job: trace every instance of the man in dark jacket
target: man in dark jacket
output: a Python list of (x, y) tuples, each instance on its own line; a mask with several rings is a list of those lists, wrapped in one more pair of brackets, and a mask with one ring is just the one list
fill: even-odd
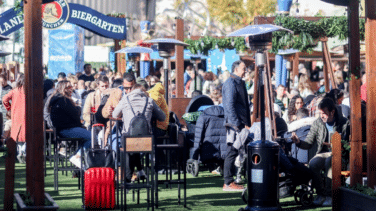
[(224, 167), (224, 182), (223, 191), (242, 191), (244, 187), (235, 183), (233, 178), (235, 169), (235, 165), (234, 164), (235, 160), (238, 155), (238, 150), (232, 146), (236, 138), (236, 136), (242, 129), (251, 125), (250, 118), (250, 113), (248, 97), (246, 89), (245, 82), (241, 79), (245, 76), (246, 68), (245, 63), (241, 61), (235, 61), (232, 66), (232, 73), (223, 85), (222, 94), (223, 103), (225, 120), (224, 126), (226, 127), (226, 131), (227, 153), (225, 158)]
[(204, 110), (203, 114), (198, 118), (195, 129), (195, 133), (194, 146), (192, 149), (192, 154), (191, 159), (198, 160), (199, 155), (201, 162), (219, 162), (223, 161), (225, 156), (226, 150), (226, 131), (223, 126), (224, 122), (224, 112), (223, 107), (219, 106), (212, 106)]
[[(342, 140), (348, 140), (348, 128), (349, 123), (348, 120), (338, 113), (336, 106), (333, 100), (329, 98), (325, 98), (320, 102), (319, 107), (320, 118), (314, 121), (308, 134), (304, 141), (299, 138), (296, 134), (291, 135), (293, 142), (299, 147), (303, 149), (310, 149), (316, 142), (317, 146), (317, 150), (316, 154), (309, 162), (309, 168), (314, 172), (313, 177), (313, 186), (316, 190), (317, 196), (314, 202), (315, 205), (330, 206), (332, 205), (331, 190), (331, 180), (327, 177), (331, 177), (332, 151), (331, 153), (330, 145), (331, 135), (335, 132), (339, 132), (342, 136)], [(321, 172), (324, 168), (326, 179), (325, 186), (324, 188)]]

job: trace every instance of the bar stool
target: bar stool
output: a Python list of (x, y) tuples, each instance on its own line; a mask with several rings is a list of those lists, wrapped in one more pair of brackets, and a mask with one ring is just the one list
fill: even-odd
[[(45, 178), (47, 175), (47, 159), (49, 160), (50, 166), (51, 168), (52, 166), (52, 160), (54, 159), (54, 155), (52, 155), (52, 153), (53, 149), (52, 144), (56, 139), (53, 138), (56, 137), (55, 132), (53, 129), (50, 129), (44, 128), (44, 151), (45, 157), (44, 155), (45, 171)], [(55, 144), (57, 143), (53, 143)]]
[[(170, 186), (170, 189), (172, 184), (178, 184), (178, 203), (180, 206), (181, 198), (181, 189), (180, 185), (183, 185), (184, 197), (184, 207), (186, 207), (186, 156), (187, 148), (185, 143), (184, 133), (180, 132), (177, 125), (170, 123), (169, 128), (169, 136), (158, 137), (158, 139), (162, 139), (166, 140), (167, 144), (156, 144), (154, 145), (156, 153), (156, 160), (159, 158), (158, 154), (163, 150), (167, 151), (166, 161), (167, 160), (165, 168), (166, 170), (166, 180), (158, 180), (158, 172), (156, 172), (155, 185), (155, 205), (158, 209), (158, 184), (166, 184), (166, 187)], [(178, 179), (173, 181), (172, 176), (172, 165), (171, 152), (174, 151), (179, 155), (184, 154), (182, 159), (177, 155), (178, 173)], [(181, 180), (181, 171), (183, 171), (183, 180)], [(156, 162), (157, 164), (155, 168), (158, 169), (158, 161)]]
[[(80, 174), (80, 178), (78, 180), (78, 188), (82, 190), (83, 184), (83, 173), (84, 161), (83, 154), (84, 156), (83, 145), (84, 139), (80, 138), (63, 138), (56, 135), (56, 130), (54, 127), (53, 130), (55, 135), (55, 139), (56, 141), (54, 145), (54, 187), (55, 191), (58, 191), (58, 173), (59, 171), (66, 172), (66, 176), (68, 171), (74, 171), (78, 169), (72, 165), (68, 166), (68, 161), (69, 159), (68, 152), (71, 156), (75, 150), (80, 148), (81, 150), (81, 163), (81, 167), (79, 170)], [(62, 143), (62, 142), (66, 142), (65, 150), (65, 154), (66, 155), (61, 158), (59, 154), (59, 149), (58, 145)], [(62, 167), (59, 166), (60, 161), (62, 158)], [(64, 164), (64, 160), (65, 162), (65, 167)]]

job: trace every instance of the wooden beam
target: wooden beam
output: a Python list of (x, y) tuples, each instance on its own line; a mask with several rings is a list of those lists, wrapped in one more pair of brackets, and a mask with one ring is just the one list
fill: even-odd
[(35, 206), (39, 206), (44, 205), (45, 198), (44, 195), (44, 159), (43, 108), (43, 80), (42, 51), (42, 0), (29, 0), (24, 2), (25, 54), (25, 79), (24, 88), (26, 99), (26, 118), (25, 125), (27, 145), (26, 149), (27, 153), (26, 159), (27, 179), (27, 190), (30, 194)]
[(332, 197), (333, 203), (332, 210), (335, 211), (340, 211), (339, 201), (340, 199), (339, 193), (339, 189), (341, 186), (341, 170), (342, 164), (341, 159), (342, 161), (342, 155), (341, 150), (342, 152), (341, 139), (341, 135), (337, 132), (335, 132), (332, 137), (331, 139), (332, 149)]
[(349, 39), (349, 58), (350, 82), (350, 87), (351, 117), (351, 137), (350, 144), (351, 148), (350, 157), (350, 185), (354, 186), (358, 183), (362, 184), (362, 131), (363, 133), (361, 118), (361, 107), (360, 88), (361, 84), (360, 77), (360, 43), (359, 36), (360, 38), (359, 27), (359, 0), (350, 0), (350, 3), (348, 7)]
[(7, 153), (5, 167), (5, 183), (4, 196), (4, 210), (7, 211), (13, 211), (13, 210), (14, 196), (13, 198), (14, 190), (15, 170), (15, 161), (17, 154), (17, 146), (16, 142), (12, 138), (8, 138), (6, 141), (7, 149)]
[(328, 73), (330, 76), (330, 81), (332, 85), (332, 89), (337, 89), (337, 86), (334, 79), (334, 73), (332, 65), (332, 60), (330, 55), (329, 50), (327, 43), (327, 37), (326, 40), (322, 42), (324, 56), (325, 58), (326, 64), (328, 68)]
[[(293, 82), (294, 83), (295, 76), (299, 76), (299, 53), (295, 53), (293, 60), (293, 64), (292, 68), (293, 74), (291, 79)], [(290, 87), (288, 88), (290, 89)], [(290, 92), (290, 90), (288, 91)]]
[(329, 81), (328, 74), (329, 70), (328, 69), (330, 65), (331, 68), (331, 64), (329, 65), (328, 64), (327, 57), (326, 59), (324, 48), (324, 43), (323, 45), (323, 61), (324, 65), (323, 66), (324, 80), (325, 92), (329, 92), (330, 90), (329, 85)]
[(269, 114), (270, 123), (271, 121), (272, 136), (274, 139), (277, 138), (276, 124), (274, 114), (274, 99), (271, 81), (271, 77), (272, 73), (270, 66), (269, 55), (270, 54), (266, 52), (266, 59), (267, 63), (265, 71), (265, 83), (264, 81), (265, 87), (265, 97), (266, 101), (265, 102), (267, 103), (265, 107), (267, 109), (267, 113)]
[[(178, 98), (184, 98), (184, 51), (184, 47), (182, 46), (176, 46), (176, 73), (176, 87), (177, 91), (176, 96)], [(176, 39), (184, 42), (184, 20), (182, 19), (176, 19)]]
[(375, 34), (376, 26), (376, 0), (365, 0), (366, 6), (365, 8), (366, 12), (366, 26), (365, 30), (366, 42), (366, 63), (367, 85), (367, 129), (366, 127), (367, 135), (367, 175), (368, 178), (367, 185), (373, 189), (376, 184), (376, 143), (375, 139), (376, 135), (376, 107), (374, 106), (376, 102), (376, 92), (375, 94), (376, 86), (376, 47), (376, 32)]

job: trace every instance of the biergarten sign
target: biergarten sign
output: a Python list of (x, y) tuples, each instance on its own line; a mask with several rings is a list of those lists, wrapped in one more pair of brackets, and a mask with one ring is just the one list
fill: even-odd
[[(42, 5), (42, 13), (43, 27), (49, 29), (55, 29), (61, 27), (65, 22), (75, 24), (98, 35), (113, 39), (122, 40), (126, 40), (126, 23), (125, 18), (120, 18), (110, 17), (83, 5), (65, 2), (67, 0), (56, 0), (53, 2)], [(13, 8), (11, 8), (0, 15), (0, 34), (6, 36), (18, 30), (23, 27), (23, 14), (21, 14)]]

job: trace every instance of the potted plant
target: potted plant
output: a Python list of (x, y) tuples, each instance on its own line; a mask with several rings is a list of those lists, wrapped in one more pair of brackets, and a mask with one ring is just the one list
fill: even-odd
[(17, 211), (27, 211), (38, 210), (51, 211), (55, 211), (60, 208), (59, 207), (57, 204), (48, 193), (45, 193), (45, 205), (43, 206), (34, 206), (30, 198), (30, 195), (27, 193), (23, 194), (15, 193), (14, 196), (16, 200), (17, 206)]
[(358, 184), (353, 188), (348, 188), (342, 187), (339, 189), (340, 199), (340, 206), (339, 210), (355, 210), (360, 211), (364, 210), (365, 211), (374, 210), (376, 206), (376, 191), (370, 188)]

